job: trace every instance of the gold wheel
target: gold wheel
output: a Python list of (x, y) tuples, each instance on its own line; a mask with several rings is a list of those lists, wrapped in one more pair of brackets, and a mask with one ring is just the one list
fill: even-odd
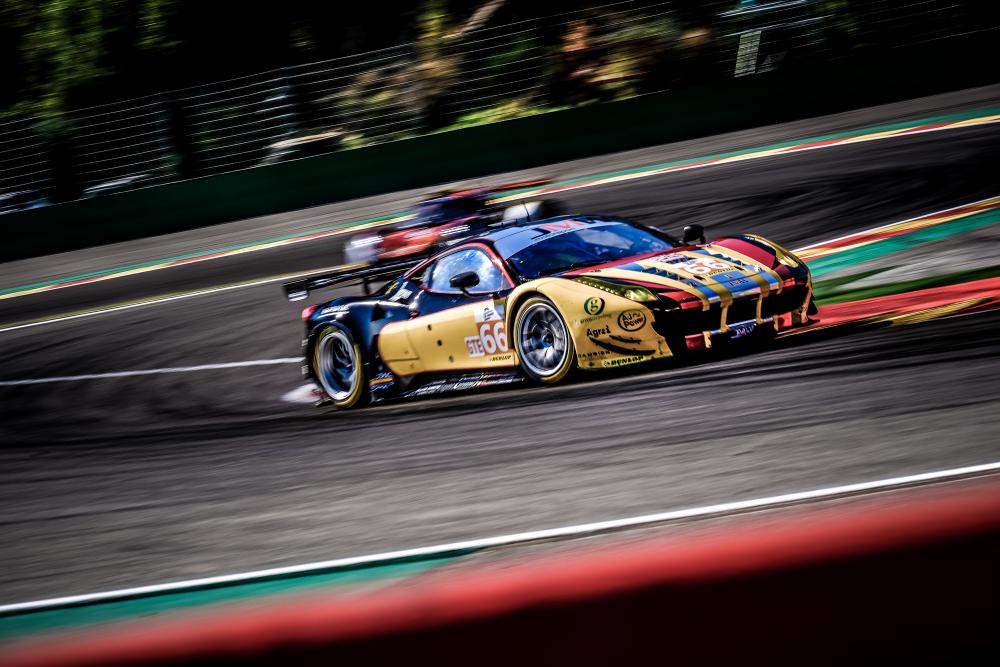
[(338, 408), (345, 409), (353, 407), (360, 403), (367, 395), (365, 391), (365, 374), (360, 349), (348, 330), (340, 326), (331, 326), (320, 333), (314, 348), (313, 359), (313, 371), (320, 386)]

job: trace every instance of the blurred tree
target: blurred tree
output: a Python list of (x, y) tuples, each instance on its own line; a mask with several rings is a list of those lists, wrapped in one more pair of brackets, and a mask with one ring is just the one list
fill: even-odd
[[(133, 93), (141, 80), (149, 81), (147, 67), (171, 55), (177, 43), (169, 37), (168, 22), (174, 6), (173, 0), (49, 0), (40, 2), (28, 0), (5, 0), (0, 18), (4, 62), (12, 65), (3, 69), (13, 75), (2, 87), (3, 109), (20, 113), (55, 112), (95, 101), (112, 89), (119, 88)], [(141, 92), (150, 90), (148, 82)]]
[(4, 0), (0, 7), (0, 71), (4, 72), (0, 93), (0, 115), (53, 112), (238, 76), (293, 64), (379, 48), (411, 40), (419, 0), (387, 0), (376, 5), (346, 6), (342, 3), (295, 0), (249, 5), (241, 0)]

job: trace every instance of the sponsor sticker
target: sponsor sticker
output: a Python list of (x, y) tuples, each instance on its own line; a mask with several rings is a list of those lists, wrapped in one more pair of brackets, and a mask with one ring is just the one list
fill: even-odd
[(642, 362), (651, 359), (647, 356), (627, 356), (625, 357), (620, 357), (612, 359), (606, 359), (602, 361), (602, 366), (607, 368), (623, 366)]
[(464, 340), (468, 350), (468, 356), (471, 358), (476, 358), (485, 356), (485, 350), (478, 336), (466, 336)]
[(605, 305), (604, 299), (600, 297), (589, 297), (584, 303), (583, 308), (586, 313), (591, 316), (595, 316), (599, 315), (603, 312)]
[(475, 305), (475, 311), (474, 309), (475, 321), (478, 323), (500, 320), (502, 319), (500, 312), (495, 302), (491, 300), (491, 301)]
[(696, 258), (691, 258), (681, 255), (662, 255), (654, 258), (650, 261), (668, 264), (679, 270), (682, 270), (695, 276), (702, 277), (710, 276), (732, 270), (732, 266), (728, 263), (707, 256)]
[(756, 322), (746, 322), (731, 327), (729, 328), (730, 338), (735, 340), (752, 334), (756, 327)]
[(609, 325), (606, 325), (602, 327), (592, 328), (588, 328), (586, 331), (586, 335), (590, 338), (595, 338), (602, 335), (608, 335), (612, 332)]
[(539, 225), (538, 229), (553, 233), (558, 233), (571, 231), (587, 227), (589, 223), (578, 220), (559, 220)]
[(325, 308), (320, 312), (320, 316), (330, 315), (333, 314), (346, 312), (348, 309), (348, 305), (338, 305), (334, 306), (330, 306)]
[(378, 374), (370, 380), (370, 388), (373, 390), (378, 391), (386, 389), (390, 387), (394, 384), (394, 378), (392, 374), (387, 372)]
[(639, 310), (629, 310), (621, 313), (618, 318), (618, 324), (620, 328), (626, 331), (636, 331), (642, 328), (646, 325), (647, 319), (644, 313)]
[(586, 325), (591, 324), (598, 321), (603, 321), (612, 319), (610, 313), (601, 315), (574, 320), (573, 323), (575, 325)]
[[(508, 341), (504, 323), (502, 319), (486, 320), (478, 324), (478, 334), (474, 336), (468, 336), (464, 338), (467, 348), (469, 357), (474, 358), (483, 357), (489, 355), (505, 354), (509, 352)], [(490, 361), (502, 360), (494, 358)]]

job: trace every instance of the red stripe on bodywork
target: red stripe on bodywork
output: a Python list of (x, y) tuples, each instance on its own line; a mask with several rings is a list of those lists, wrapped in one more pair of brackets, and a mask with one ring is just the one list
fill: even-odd
[(725, 238), (710, 244), (719, 247), (728, 248), (752, 259), (760, 265), (764, 267), (771, 267), (775, 261), (775, 256), (774, 254), (755, 244), (740, 239), (732, 238)]

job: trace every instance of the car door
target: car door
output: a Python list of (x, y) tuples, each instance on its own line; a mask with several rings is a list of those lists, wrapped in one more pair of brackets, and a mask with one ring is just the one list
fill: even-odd
[[(425, 372), (444, 372), (482, 369), (515, 365), (504, 323), (504, 312), (495, 299), (505, 295), (512, 289), (512, 284), (502, 265), (487, 246), (477, 245), (463, 246), (439, 257), (424, 268), (419, 279), (419, 288), (409, 303), (411, 318), (407, 321), (387, 325), (380, 334), (379, 348), (381, 357), (393, 372), (403, 375)], [(479, 284), (465, 292), (450, 285), (453, 276), (472, 271), (479, 277)]]

